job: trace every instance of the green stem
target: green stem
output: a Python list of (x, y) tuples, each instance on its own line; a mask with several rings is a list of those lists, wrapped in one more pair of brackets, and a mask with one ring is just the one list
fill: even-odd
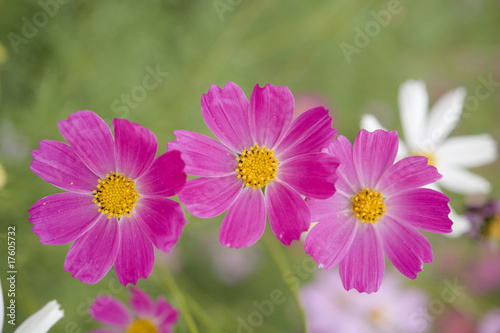
[(201, 322), (203, 322), (204, 326), (208, 328), (210, 332), (217, 333), (221, 332), (222, 330), (215, 324), (213, 320), (204, 310), (193, 298), (188, 295), (186, 297), (190, 308), (192, 309), (193, 313), (200, 321)]
[[(288, 259), (285, 253), (275, 237), (271, 233), (267, 232), (264, 236), (264, 240), (269, 251), (271, 256), (281, 272), (282, 276), (289, 271), (290, 264)], [(295, 289), (290, 283), (286, 283), (291, 294), (295, 305), (299, 314), (302, 330), (303, 333), (307, 333), (307, 329), (306, 324), (305, 315), (299, 299)]]
[(171, 273), (165, 268), (162, 275), (165, 277), (164, 281), (166, 286), (170, 290), (177, 302), (181, 313), (188, 327), (190, 333), (197, 333), (199, 332), (195, 322), (189, 311), (186, 300), (183, 293), (179, 288), (174, 279)]

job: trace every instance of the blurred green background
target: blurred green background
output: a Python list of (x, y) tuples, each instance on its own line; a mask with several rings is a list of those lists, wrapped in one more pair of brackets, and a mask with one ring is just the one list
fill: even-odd
[[(97, 285), (82, 284), (62, 269), (68, 246), (41, 245), (37, 236), (32, 233), (27, 211), (40, 198), (60, 191), (30, 172), (31, 150), (37, 149), (39, 139), (63, 140), (56, 123), (77, 110), (93, 110), (110, 124), (113, 117), (126, 118), (151, 129), (158, 138), (160, 154), (166, 150), (166, 143), (174, 139), (173, 129), (185, 129), (211, 135), (201, 118), (200, 97), (213, 84), (223, 86), (228, 80), (237, 83), (249, 97), (255, 84), (287, 85), (296, 97), (305, 92), (322, 95), (330, 107), (338, 132), (353, 140), (359, 128), (360, 115), (366, 112), (374, 113), (386, 127), (400, 129), (397, 104), (398, 86), (409, 78), (426, 80), (431, 103), (448, 90), (464, 85), (471, 95), (480, 83), (479, 78), (492, 76), (494, 82), (500, 82), (500, 2), (476, 0), (417, 1), (397, 0), (400, 8), (368, 43), (347, 59), (340, 46), (343, 42), (355, 46), (356, 29), (364, 30), (368, 22), (374, 22), (373, 12), (387, 9), (390, 1), (207, 0), (129, 1), (27, 1), (1, 0), (0, 5), (0, 100), (0, 162), (6, 170), (7, 184), (0, 192), (1, 237), (0, 242), (2, 286), (6, 289), (6, 232), (9, 225), (17, 226), (17, 324), (21, 322), (51, 299), (58, 299), (66, 315), (51, 331), (79, 333), (99, 327), (87, 313), (88, 305), (98, 293), (107, 291), (123, 301), (128, 301), (129, 292), (119, 286), (113, 270)], [(188, 215), (189, 221), (174, 254), (157, 256), (155, 269), (150, 279), (139, 281), (138, 285), (155, 297), (162, 294), (175, 306), (184, 301), (192, 312), (200, 332), (236, 332), (237, 316), (245, 317), (254, 310), (253, 301), (267, 299), (274, 289), (284, 290), (288, 301), (274, 312), (257, 332), (300, 332), (300, 320), (295, 305), (272, 255), (282, 255), (291, 263), (299, 263), (306, 258), (300, 242), (287, 249), (269, 234), (251, 249), (231, 250), (218, 245), (218, 230), (222, 217), (204, 221)], [(458, 277), (482, 250), (468, 237), (452, 240), (439, 235), (428, 235), (435, 250), (435, 262), (427, 265), (416, 281), (407, 281), (408, 285), (422, 287), (431, 295), (438, 295), (444, 279)], [(491, 133), (498, 142), (500, 138), (500, 88), (496, 89), (463, 121), (451, 135)], [(474, 307), (466, 300), (450, 305), (447, 311), (456, 308), (475, 319), (500, 302), (498, 290), (475, 300)], [(229, 281), (214, 262), (234, 255), (236, 250), (242, 276)], [(488, 178), (493, 184), (493, 196), (499, 197), (498, 162), (473, 171)], [(438, 270), (450, 253), (463, 255), (448, 271)], [(152, 71), (159, 72), (156, 87), (144, 89), (144, 78)], [(171, 281), (165, 277), (165, 268), (171, 272), (185, 299), (176, 298)], [(464, 197), (451, 196), (457, 211), (463, 211)], [(181, 316), (175, 332), (188, 332), (185, 321)], [(6, 324), (5, 332), (13, 332), (12, 326)]]

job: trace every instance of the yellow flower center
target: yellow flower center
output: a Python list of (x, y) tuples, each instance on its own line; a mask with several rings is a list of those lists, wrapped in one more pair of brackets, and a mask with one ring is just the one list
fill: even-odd
[(243, 179), (246, 186), (250, 186), (254, 189), (264, 187), (276, 178), (276, 174), (278, 170), (278, 159), (274, 157), (274, 151), (264, 147), (264, 145), (260, 148), (257, 143), (248, 150), (245, 148), (240, 157), (235, 159), (238, 161), (238, 167), (236, 170), (238, 177)]
[(356, 217), (358, 219), (364, 223), (376, 223), (382, 217), (384, 212), (387, 212), (383, 197), (382, 196), (383, 194), (369, 188), (362, 188), (356, 195), (351, 198), (351, 207), (352, 211)]
[(384, 311), (380, 309), (374, 309), (369, 313), (369, 317), (372, 323), (377, 326), (382, 326), (387, 323), (387, 319), (386, 315)]
[(127, 333), (157, 333), (158, 331), (155, 325), (152, 324), (149, 320), (143, 319), (137, 319), (129, 326), (126, 332)]
[(137, 201), (140, 196), (135, 189), (135, 185), (131, 178), (128, 178), (123, 174), (111, 172), (111, 177), (107, 174), (104, 180), (99, 179), (98, 182), (97, 189), (92, 192), (95, 197), (93, 200), (99, 208), (98, 211), (108, 215), (108, 219), (112, 217), (120, 218), (124, 216), (130, 217), (130, 213), (132, 213)]
[(481, 231), (481, 234), (485, 237), (492, 240), (500, 240), (500, 215), (496, 214), (498, 215), (495, 215), (485, 223)]
[(418, 151), (413, 153), (412, 152), (411, 156), (423, 156), (428, 158), (428, 165), (435, 166), (436, 166), (436, 160), (434, 155), (432, 152)]

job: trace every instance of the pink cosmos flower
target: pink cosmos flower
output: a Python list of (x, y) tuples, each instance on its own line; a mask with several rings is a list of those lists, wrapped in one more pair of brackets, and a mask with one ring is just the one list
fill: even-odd
[(179, 195), (180, 200), (193, 215), (204, 218), (214, 217), (228, 210), (221, 227), (219, 240), (223, 245), (235, 248), (247, 247), (254, 244), (264, 232), (267, 214), (274, 233), (283, 244), (289, 245), (291, 241), (299, 239), (301, 233), (309, 228), (310, 214), (307, 205), (301, 195), (322, 199), (330, 197), (335, 191), (337, 159), (320, 151), (335, 138), (336, 130), (331, 128), (331, 118), (323, 107), (318, 107), (305, 112), (292, 122), (295, 100), (287, 87), (279, 87), (268, 84), (263, 89), (256, 85), (249, 101), (236, 83), (228, 82), (223, 89), (212, 84), (207, 95), (203, 94), (201, 104), (203, 117), (208, 127), (220, 141), (193, 132), (181, 130), (173, 131), (178, 140), (169, 143), (167, 148), (180, 150), (186, 165), (186, 172), (199, 178), (188, 181)]
[(427, 158), (420, 156), (407, 157), (394, 164), (398, 148), (398, 136), (396, 131), (388, 131), (379, 130), (372, 132), (360, 131), (353, 145), (342, 135), (325, 150), (340, 159), (340, 165), (337, 171), (339, 178), (336, 184), (337, 192), (330, 198), (325, 201), (307, 197), (313, 221), (320, 221), (317, 225), (311, 229), (306, 239), (305, 250), (319, 264), (320, 268), (331, 269), (340, 263), (340, 275), (345, 289), (354, 288), (360, 292), (370, 293), (379, 290), (385, 271), (384, 253), (400, 272), (407, 277), (414, 279), (425, 263), (432, 262), (433, 256), (431, 245), (416, 229), (440, 233), (451, 232), (452, 221), (448, 217), (450, 209), (447, 204), (450, 198), (439, 192), (420, 187), (435, 181), (441, 177), (435, 167), (427, 164)]
[(401, 276), (391, 271), (386, 277), (386, 281), (377, 293), (367, 294), (360, 294), (353, 290), (347, 292), (342, 288), (338, 272), (335, 268), (329, 271), (318, 271), (313, 281), (302, 287), (298, 295), (305, 311), (308, 333), (329, 333), (334, 332), (345, 333), (424, 333), (429, 331), (431, 319), (426, 309), (429, 303), (429, 298), (423, 290), (416, 288), (408, 288), (403, 286)]
[(83, 282), (93, 284), (100, 280), (114, 265), (119, 281), (124, 285), (131, 283), (136, 284), (139, 278), (147, 278), (151, 273), (154, 262), (154, 246), (163, 252), (169, 252), (178, 239), (186, 222), (181, 206), (167, 197), (175, 195), (185, 184), (184, 164), (178, 151), (169, 151), (155, 159), (157, 148), (156, 138), (151, 131), (124, 119), (113, 119), (115, 134), (114, 139), (108, 126), (99, 116), (90, 111), (79, 111), (58, 123), (59, 130), (69, 144), (47, 140), (41, 141), (39, 149), (32, 152), (34, 159), (30, 166), (33, 172), (46, 181), (68, 192), (51, 195), (36, 202), (30, 210), (30, 221), (42, 244), (57, 245), (73, 242), (65, 261), (64, 269)]
[(171, 327), (177, 322), (179, 313), (161, 296), (154, 302), (151, 297), (143, 291), (136, 288), (131, 288), (132, 296), (130, 300), (130, 304), (133, 310), (132, 312), (120, 301), (110, 296), (105, 295), (97, 297), (89, 310), (91, 316), (96, 320), (103, 324), (111, 326), (110, 329), (102, 329), (94, 330), (88, 333), (143, 333), (147, 332), (154, 333), (172, 333)]

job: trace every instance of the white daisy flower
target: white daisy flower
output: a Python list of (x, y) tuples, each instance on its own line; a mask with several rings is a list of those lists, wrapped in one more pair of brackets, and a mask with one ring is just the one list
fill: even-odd
[[(440, 98), (428, 113), (428, 98), (425, 83), (421, 81), (409, 80), (402, 84), (399, 91), (398, 99), (402, 126), (406, 143), (400, 141), (398, 159), (411, 155), (422, 155), (429, 158), (429, 163), (437, 167), (443, 178), (430, 186), (439, 191), (441, 187), (450, 191), (466, 195), (481, 194), (486, 194), (490, 192), (490, 184), (486, 179), (471, 172), (467, 169), (491, 163), (497, 159), (497, 145), (493, 138), (488, 134), (473, 135), (448, 138), (449, 133), (456, 127), (460, 119), (466, 93), (466, 89), (462, 87), (448, 92)], [(470, 224), (464, 216), (460, 216), (452, 209), (449, 217), (454, 221), (452, 237), (456, 237), (470, 230)], [(384, 128), (372, 114), (367, 114), (362, 117), (361, 128), (371, 131)]]
[[(47, 333), (50, 328), (58, 321), (64, 316), (64, 311), (61, 310), (59, 305), (56, 300), (52, 300), (46, 304), (43, 308), (25, 320), (22, 324), (18, 326), (14, 333)], [(3, 331), (4, 318), (9, 316), (3, 313), (5, 309), (2, 295), (2, 289), (0, 283), (0, 333)]]

